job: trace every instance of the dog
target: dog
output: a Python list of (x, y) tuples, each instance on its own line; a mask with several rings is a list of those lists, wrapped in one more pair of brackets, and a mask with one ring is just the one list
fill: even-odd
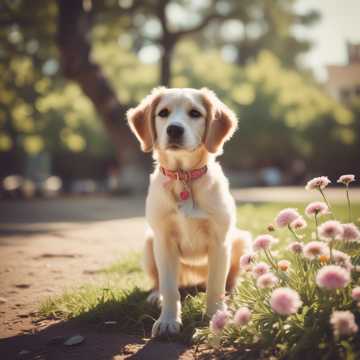
[(237, 127), (237, 119), (234, 113), (209, 89), (172, 88), (155, 88), (137, 107), (130, 109), (127, 113), (128, 124), (139, 141), (143, 152), (152, 152), (156, 165), (151, 177), (146, 204), (146, 217), (150, 228), (146, 237), (144, 263), (146, 271), (155, 285), (148, 299), (154, 302), (161, 300), (161, 314), (154, 324), (152, 330), (152, 337), (178, 333), (181, 328), (181, 305), (179, 287), (201, 284), (206, 284), (207, 305), (206, 309), (207, 315), (211, 316), (218, 310), (226, 309), (224, 296), (226, 290), (230, 291), (234, 288), (239, 271), (239, 256), (251, 250), (251, 234), (236, 228), (236, 206), (229, 189), (229, 184), (219, 164), (215, 160), (222, 152), (224, 143), (231, 138)]

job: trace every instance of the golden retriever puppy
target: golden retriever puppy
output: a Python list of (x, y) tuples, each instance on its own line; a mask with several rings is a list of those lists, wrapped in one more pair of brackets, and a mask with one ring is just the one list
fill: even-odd
[(136, 107), (129, 110), (127, 115), (130, 127), (140, 142), (142, 150), (146, 152), (152, 151), (156, 164), (154, 172), (150, 177), (150, 184), (146, 204), (146, 217), (150, 227), (146, 242), (145, 253), (145, 269), (155, 285), (149, 297), (150, 301), (161, 300), (161, 315), (153, 325), (152, 336), (179, 333), (181, 325), (181, 307), (179, 287), (206, 283), (207, 293), (207, 314), (210, 316), (220, 309), (225, 309), (224, 297), (226, 289), (230, 290), (235, 286), (239, 268), (239, 257), (251, 249), (251, 235), (236, 228), (236, 207), (229, 190), (229, 185), (220, 165), (214, 160), (222, 151), (223, 145), (233, 134), (237, 126), (236, 115), (219, 100), (213, 92), (204, 88), (199, 90), (187, 88), (157, 88)]

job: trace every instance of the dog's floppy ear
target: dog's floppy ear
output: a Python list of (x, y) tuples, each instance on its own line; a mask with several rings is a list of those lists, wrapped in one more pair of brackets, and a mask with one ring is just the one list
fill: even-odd
[(215, 93), (206, 88), (202, 88), (201, 91), (203, 95), (204, 103), (207, 110), (207, 122), (204, 143), (207, 150), (212, 153), (217, 153), (221, 151), (224, 143), (231, 138), (237, 127), (237, 119), (235, 114), (223, 103), (219, 100)]
[(156, 139), (156, 133), (154, 124), (154, 120), (155, 110), (161, 98), (162, 93), (165, 88), (161, 87), (153, 90), (150, 95), (146, 96), (140, 103), (137, 107), (129, 109), (127, 113), (127, 117), (128, 123), (131, 129), (139, 141), (141, 146), (142, 151), (147, 152), (152, 151), (153, 145)]

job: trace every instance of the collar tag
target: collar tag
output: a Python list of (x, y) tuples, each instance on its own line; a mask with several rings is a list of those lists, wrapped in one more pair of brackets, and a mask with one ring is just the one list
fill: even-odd
[(180, 202), (178, 202), (178, 208), (179, 210), (185, 217), (201, 219), (208, 218), (208, 214), (197, 206), (194, 201), (190, 190), (186, 186), (184, 190), (180, 192)]

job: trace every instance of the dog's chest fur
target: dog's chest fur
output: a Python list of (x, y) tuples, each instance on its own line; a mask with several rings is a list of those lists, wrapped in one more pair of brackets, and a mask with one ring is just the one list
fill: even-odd
[(178, 228), (179, 235), (176, 239), (180, 256), (183, 262), (191, 264), (203, 264), (207, 259), (208, 249), (211, 243), (214, 233), (210, 219), (195, 219), (187, 218), (179, 212), (174, 215), (170, 215), (174, 218), (174, 225)]
[[(184, 190), (185, 186), (179, 181), (173, 181), (165, 187), (163, 185), (164, 179), (162, 179), (162, 184), (160, 180), (156, 187), (157, 181), (152, 182), (155, 185), (150, 191), (149, 195), (156, 195), (160, 206), (161, 202), (161, 226), (165, 226), (169, 238), (168, 241), (176, 241), (181, 260), (184, 263), (201, 265), (206, 263), (208, 250), (211, 243), (214, 239), (215, 235), (214, 226), (215, 228), (214, 218), (210, 216), (206, 218), (193, 218), (185, 216), (178, 208), (180, 200), (180, 192)], [(208, 208), (209, 197), (206, 193), (208, 183), (204, 178), (202, 182), (199, 178), (198, 183), (189, 185), (194, 203), (200, 208), (206, 212)], [(158, 219), (156, 224), (152, 224), (153, 226), (160, 225)]]

